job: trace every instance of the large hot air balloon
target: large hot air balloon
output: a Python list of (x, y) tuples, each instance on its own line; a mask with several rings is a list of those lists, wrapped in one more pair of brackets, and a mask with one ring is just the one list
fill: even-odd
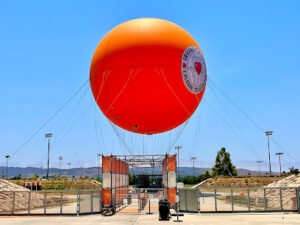
[(156, 134), (174, 129), (189, 119), (198, 106), (204, 93), (207, 78), (206, 65), (201, 49), (189, 33), (177, 25), (165, 20), (150, 18), (142, 18), (129, 21), (119, 25), (110, 31), (100, 42), (95, 52), (91, 63), (90, 74), (90, 83), (95, 100), (103, 113), (114, 124), (131, 132), (143, 134)]

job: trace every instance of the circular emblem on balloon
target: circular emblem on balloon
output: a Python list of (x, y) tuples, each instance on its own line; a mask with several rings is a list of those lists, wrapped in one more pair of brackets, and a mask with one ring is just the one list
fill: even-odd
[(90, 84), (95, 99), (103, 114), (114, 124), (124, 129), (135, 133), (146, 134), (153, 134), (165, 132), (174, 129), (189, 119), (197, 108), (204, 94), (206, 79), (206, 67), (202, 53), (197, 43), (187, 31), (177, 25), (165, 20), (150, 18), (142, 18), (129, 21), (119, 25), (106, 34), (96, 49), (91, 63), (90, 74)]
[(189, 91), (195, 94), (196, 94), (200, 93), (203, 89), (206, 83), (207, 77), (205, 60), (199, 49), (194, 46), (188, 46), (183, 53), (182, 58), (181, 71), (183, 80), (186, 87)]

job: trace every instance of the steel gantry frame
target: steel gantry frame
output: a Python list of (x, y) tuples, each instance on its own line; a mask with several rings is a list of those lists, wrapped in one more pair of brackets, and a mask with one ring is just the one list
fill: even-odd
[(129, 166), (134, 167), (152, 167), (161, 166), (166, 156), (166, 154), (153, 154), (151, 155), (113, 155), (113, 156), (122, 160), (126, 162)]

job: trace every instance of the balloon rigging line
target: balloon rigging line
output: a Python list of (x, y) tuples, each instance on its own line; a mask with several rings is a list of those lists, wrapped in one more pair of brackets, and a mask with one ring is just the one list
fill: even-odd
[(127, 150), (130, 154), (132, 154), (125, 142), (124, 142), (120, 136), (120, 135), (116, 129), (115, 127), (114, 129), (114, 126), (110, 120), (108, 120), (111, 126), (114, 130), (117, 135), (120, 139)]
[[(101, 149), (99, 140), (99, 136), (97, 126), (97, 122), (95, 117), (96, 117), (95, 113), (95, 109), (94, 107), (92, 118), (93, 116), (93, 122), (96, 139), (97, 144), (99, 149), (99, 152), (101, 152)], [(105, 147), (103, 142), (103, 147), (105, 151)]]
[(135, 75), (139, 70), (136, 70), (132, 69), (130, 73), (126, 82), (118, 94), (111, 103), (110, 105), (107, 109), (105, 113), (105, 114), (109, 111), (112, 106), (118, 99), (127, 86), (129, 81), (130, 81), (131, 77)]
[[(258, 129), (263, 133), (265, 134), (265, 130), (253, 119), (244, 111), (224, 92), (212, 79), (213, 78), (208, 77), (208, 78), (216, 90), (217, 90), (241, 113)], [(276, 140), (275, 138), (271, 137), (270, 138), (273, 142), (278, 147), (287, 154), (287, 156), (291, 159), (297, 164), (299, 165), (299, 162), (295, 160), (295, 158), (290, 155)]]
[(204, 102), (217, 114), (224, 123), (224, 124), (228, 126), (233, 133), (236, 134), (237, 138), (238, 136), (239, 138), (245, 145), (249, 147), (252, 152), (256, 155), (259, 160), (261, 160), (260, 156), (258, 155), (254, 149), (251, 148), (253, 147), (248, 146), (248, 145), (243, 139), (235, 130), (235, 129), (232, 128), (231, 125), (229, 125), (227, 121), (219, 114), (221, 113), (217, 113), (219, 112), (211, 106), (204, 98), (203, 101)]
[[(57, 136), (56, 134), (56, 139), (57, 141), (60, 137), (59, 136), (65, 128), (68, 123), (80, 104), (87, 93), (88, 91), (88, 87), (90, 86), (86, 86), (86, 88), (83, 92), (83, 93), (80, 97), (80, 98), (76, 104), (73, 108), (71, 112), (61, 127), (58, 132), (54, 132), (59, 135)], [(54, 145), (56, 144), (55, 142)]]
[[(239, 131), (240, 134), (239, 135), (240, 138), (244, 139), (243, 142), (251, 149), (252, 149), (253, 152), (255, 152), (256, 156), (259, 156), (259, 155), (254, 148), (249, 142), (246, 136), (239, 127), (233, 118), (229, 111), (224, 104), (220, 99), (215, 92), (211, 87), (210, 85), (210, 90), (211, 90), (215, 97), (219, 102), (222, 106), (229, 116), (234, 126), (236, 127), (237, 131)], [(223, 120), (225, 120), (224, 117)], [(260, 158), (262, 157), (258, 157)]]
[(164, 79), (168, 87), (172, 93), (176, 98), (177, 100), (184, 109), (188, 114), (189, 115), (191, 116), (191, 113), (190, 113), (182, 102), (176, 94), (174, 90), (172, 88), (167, 80), (163, 71), (161, 70), (157, 70), (158, 74), (160, 72)]
[[(77, 124), (87, 113), (91, 108), (93, 104), (93, 102), (80, 116), (69, 128), (64, 134), (55, 144), (51, 150), (52, 154), (54, 151), (62, 141), (72, 130)], [(47, 156), (47, 152), (46, 154), (42, 160), (41, 159), (41, 163)]]
[(62, 111), (65, 107), (85, 86), (88, 83), (89, 79), (88, 79), (81, 85), (79, 89), (77, 89), (73, 95), (62, 105), (58, 108), (58, 110), (53, 113), (36, 131), (18, 148), (13, 154), (12, 152), (10, 159), (11, 159), (27, 145), (42, 129), (55, 117), (58, 113)]

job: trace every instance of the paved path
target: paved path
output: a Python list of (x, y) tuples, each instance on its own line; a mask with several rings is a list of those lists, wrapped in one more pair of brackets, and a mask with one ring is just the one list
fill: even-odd
[[(157, 213), (150, 215), (144, 215), (122, 214), (123, 213), (112, 216), (92, 215), (75, 217), (77, 216), (65, 216), (45, 217), (35, 216), (31, 217), (27, 216), (17, 217), (0, 217), (0, 224), (7, 225), (93, 225), (97, 224), (122, 225), (143, 225), (166, 224), (178, 224), (178, 223), (173, 222), (174, 218), (169, 221), (158, 221), (158, 215)], [(225, 214), (217, 213), (219, 214), (186, 214), (181, 218), (184, 222), (180, 224), (187, 224), (194, 225), (198, 224), (213, 225), (219, 224), (234, 225), (259, 225), (257, 224), (272, 225), (280, 224), (289, 225), (300, 225), (300, 214), (292, 213), (288, 214), (280, 213), (269, 213)]]

